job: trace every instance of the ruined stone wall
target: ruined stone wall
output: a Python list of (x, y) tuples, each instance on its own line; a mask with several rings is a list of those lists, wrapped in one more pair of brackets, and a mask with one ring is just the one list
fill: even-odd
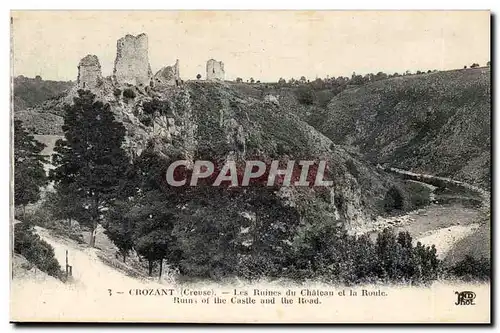
[(225, 78), (225, 74), (224, 65), (222, 61), (217, 61), (213, 59), (211, 59), (207, 61), (206, 70), (206, 79), (209, 80), (219, 80), (223, 81)]
[(97, 56), (93, 55), (87, 55), (79, 61), (78, 70), (77, 85), (79, 89), (93, 89), (97, 87), (102, 84), (102, 76), (101, 67)]
[(146, 34), (140, 34), (136, 36), (127, 34), (125, 37), (120, 38), (117, 42), (117, 53), (115, 61), (114, 73), (113, 73), (115, 81), (120, 85), (129, 84), (137, 86), (149, 86), (152, 76), (152, 74), (148, 57), (148, 38)]
[(153, 82), (154, 86), (170, 86), (179, 85), (180, 81), (179, 60), (177, 60), (174, 66), (168, 66), (164, 67), (157, 72), (153, 78)]

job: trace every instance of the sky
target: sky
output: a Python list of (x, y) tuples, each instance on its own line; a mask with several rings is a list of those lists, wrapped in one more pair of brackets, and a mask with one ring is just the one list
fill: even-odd
[(373, 73), (381, 71), (388, 73), (434, 69), (440, 70), (462, 68), (475, 62), (484, 65), (490, 60), (490, 13), (486, 11), (12, 11), (12, 74), (33, 77), (39, 74), (45, 80), (76, 80), (78, 62), (88, 54), (95, 54), (99, 59), (104, 77), (112, 74), (116, 52), (116, 41), (125, 35), (147, 33), (149, 41), (149, 59), (153, 73), (179, 59), (181, 79), (194, 79), (199, 72), (204, 78), (206, 61), (212, 58), (225, 63), (226, 79), (232, 80), (237, 77), (272, 82), (281, 77), (298, 79), (302, 76), (312, 80), (318, 77)]

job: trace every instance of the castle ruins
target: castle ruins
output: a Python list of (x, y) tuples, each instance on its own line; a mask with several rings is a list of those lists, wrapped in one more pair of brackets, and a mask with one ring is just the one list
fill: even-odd
[[(129, 34), (117, 40), (117, 46), (116, 55), (112, 77), (106, 79), (115, 86), (133, 86), (145, 88), (148, 87), (158, 87), (179, 86), (182, 81), (180, 77), (179, 64), (179, 59), (177, 59), (174, 65), (163, 67), (153, 75), (149, 61), (148, 50), (148, 36), (144, 33), (134, 36)], [(77, 84), (78, 89), (94, 89), (100, 87), (105, 80), (102, 75), (100, 64), (97, 55), (87, 55), (79, 61)], [(206, 62), (206, 81), (224, 81), (225, 77), (224, 62), (211, 59)]]
[(206, 68), (206, 79), (210, 81), (219, 80), (223, 82), (225, 78), (225, 74), (224, 65), (222, 61), (217, 61), (213, 59), (211, 59), (207, 61)]
[(177, 87), (180, 83), (179, 61), (178, 58), (173, 66), (168, 66), (164, 67), (157, 72), (154, 76), (153, 81), (153, 86), (171, 86), (176, 85)]
[(143, 33), (136, 36), (130, 35), (128, 34), (117, 41), (117, 51), (113, 75), (115, 82), (121, 85), (128, 84), (136, 86), (143, 87), (150, 85), (152, 74), (148, 57), (148, 38), (146, 34)]
[(78, 73), (77, 82), (78, 88), (83, 89), (92, 89), (98, 87), (102, 82), (102, 78), (101, 67), (97, 55), (88, 55), (80, 60), (78, 67)]

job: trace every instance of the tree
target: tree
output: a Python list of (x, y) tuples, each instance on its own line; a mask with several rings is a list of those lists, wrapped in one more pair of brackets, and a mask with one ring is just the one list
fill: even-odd
[(486, 67), (490, 67), (491, 66), (491, 62), (489, 60), (486, 65), (488, 66)]
[(130, 202), (126, 201), (117, 201), (106, 214), (107, 219), (105, 227), (105, 233), (112, 242), (118, 247), (124, 263), (126, 262), (126, 258), (129, 253), (134, 247), (134, 222), (130, 216)]
[(45, 147), (45, 145), (36, 140), (33, 135), (26, 131), (22, 125), (22, 121), (16, 120), (14, 123), (14, 204), (24, 208), (27, 204), (37, 202), (40, 198), (41, 188), (47, 184), (47, 177), (45, 172), (43, 163), (47, 163), (46, 156), (40, 154)]
[(196, 79), (199, 80), (200, 80), (202, 76), (200, 76), (202, 75), (198, 73), (196, 76)]
[[(162, 274), (163, 260), (168, 256), (173, 264), (177, 261), (175, 257), (176, 247), (176, 241), (172, 233), (174, 225), (174, 215), (170, 209), (168, 209), (163, 193), (159, 191), (152, 190), (141, 196), (140, 201), (130, 212), (130, 218), (135, 226), (133, 235), (135, 248), (139, 254), (147, 259), (149, 263), (148, 273), (151, 277), (154, 262), (158, 262), (160, 267), (159, 278)], [(122, 233), (127, 235), (130, 231), (124, 228)]]
[(240, 77), (237, 77), (236, 80), (237, 83), (242, 83), (243, 81), (244, 80)]
[(76, 184), (69, 184), (66, 186), (62, 184), (57, 184), (55, 187), (55, 192), (49, 192), (45, 198), (48, 209), (53, 219), (67, 220), (70, 227), (71, 227), (73, 219), (79, 221), (85, 221), (90, 219), (89, 212), (85, 207), (85, 201), (77, 195), (76, 188)]
[(128, 165), (128, 158), (125, 152), (121, 147), (125, 137), (125, 129), (123, 125), (115, 120), (109, 105), (95, 100), (95, 95), (88, 91), (79, 90), (73, 105), (65, 107), (65, 111), (63, 130), (65, 138), (57, 141), (54, 149), (53, 160), (55, 167), (50, 176), (58, 186), (66, 191), (71, 189), (78, 200), (88, 212), (88, 218), (79, 222), (88, 225), (91, 232), (90, 245), (95, 247), (95, 230), (101, 219), (103, 211), (107, 209), (119, 192), (120, 180), (123, 178)]
[(472, 68), (476, 68), (480, 66), (478, 63), (474, 63), (469, 67)]
[(250, 83), (254, 83), (255, 81), (253, 77), (251, 78), (250, 79)]

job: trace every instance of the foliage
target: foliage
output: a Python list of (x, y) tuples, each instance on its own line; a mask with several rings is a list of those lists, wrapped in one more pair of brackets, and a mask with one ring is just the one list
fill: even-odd
[(17, 111), (36, 106), (47, 100), (60, 97), (63, 94), (73, 86), (75, 82), (67, 81), (54, 81), (31, 78), (22, 76), (14, 77), (13, 88), (13, 92), (14, 110)]
[(126, 201), (116, 201), (114, 204), (106, 214), (106, 221), (103, 225), (106, 235), (118, 248), (123, 259), (123, 262), (126, 262), (126, 257), (133, 248), (134, 244), (133, 231), (134, 233), (134, 222), (129, 215), (130, 203)]
[(409, 205), (410, 205), (409, 209), (417, 209), (428, 205), (431, 203), (430, 200), (431, 190), (424, 185), (416, 182), (408, 181), (405, 184), (405, 189), (409, 196)]
[(117, 98), (119, 98), (120, 97), (122, 93), (121, 89), (117, 88), (116, 87), (113, 91), (113, 95)]
[(17, 120), (14, 123), (14, 204), (17, 206), (37, 202), (40, 198), (40, 189), (47, 184), (47, 179), (43, 165), (46, 161), (46, 157), (40, 154), (45, 147), (45, 145), (39, 142), (28, 132), (23, 127), (21, 121)]
[(439, 271), (439, 263), (434, 246), (430, 247), (424, 247), (419, 243), (413, 247), (411, 236), (406, 232), (401, 232), (397, 235), (390, 229), (384, 229), (373, 243), (368, 236), (349, 236), (339, 224), (323, 223), (309, 224), (302, 228), (294, 244), (294, 257), (296, 257), (292, 277), (305, 278), (319, 278), (329, 282), (350, 284), (369, 283), (376, 281), (395, 282), (425, 283), (436, 279)]
[(314, 94), (312, 90), (312, 89), (306, 87), (302, 87), (297, 90), (296, 95), (297, 99), (300, 104), (307, 105), (312, 105), (314, 101)]
[(136, 96), (136, 94), (134, 90), (130, 88), (126, 88), (123, 92), (123, 97), (131, 99), (134, 99)]
[(390, 213), (394, 212), (395, 211), (403, 211), (405, 204), (402, 192), (401, 190), (394, 186), (392, 186), (388, 191), (383, 201), (383, 207), (385, 212)]
[(490, 280), (491, 274), (491, 264), (489, 259), (482, 257), (478, 259), (471, 256), (467, 255), (464, 259), (458, 262), (448, 269), (451, 275), (467, 281), (474, 280)]
[(34, 233), (33, 227), (27, 223), (16, 223), (14, 230), (14, 251), (25, 257), (27, 260), (41, 270), (54, 277), (61, 278), (62, 274), (60, 266), (54, 254), (54, 250), (48, 243), (41, 239), (38, 235)]
[(200, 80), (202, 76), (200, 75), (202, 74), (197, 74), (196, 77), (197, 80)]
[[(74, 203), (78, 208), (70, 210), (69, 214), (80, 222), (89, 226), (93, 232), (100, 221), (102, 212), (116, 197), (120, 189), (120, 184), (128, 165), (128, 158), (121, 146), (124, 140), (125, 132), (124, 126), (115, 120), (109, 105), (95, 100), (95, 95), (88, 91), (79, 90), (79, 96), (74, 99), (74, 105), (66, 107), (63, 130), (65, 135), (65, 140), (58, 140), (54, 149), (53, 162), (56, 167), (50, 174), (51, 179), (55, 182), (57, 189), (66, 193), (72, 192), (76, 199)], [(81, 219), (81, 207), (88, 211), (87, 219)], [(95, 240), (92, 236), (90, 242), (93, 247)]]

